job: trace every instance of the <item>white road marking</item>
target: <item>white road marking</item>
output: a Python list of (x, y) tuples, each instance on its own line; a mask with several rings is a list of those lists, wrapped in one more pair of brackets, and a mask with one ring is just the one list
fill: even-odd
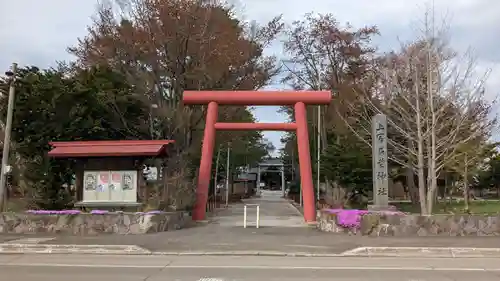
[(421, 250), (425, 251), (438, 250), (444, 250), (465, 251), (487, 251), (500, 252), (500, 248), (482, 248), (462, 247), (362, 247), (358, 248), (355, 249), (357, 249), (364, 248), (362, 249), (375, 250)]
[(392, 266), (388, 267), (380, 266), (301, 266), (283, 266), (237, 265), (233, 266), (229, 265), (125, 265), (103, 264), (75, 264), (53, 263), (24, 263), (7, 262), (3, 263), (0, 263), (0, 266), (38, 267), (68, 267), (91, 268), (138, 268), (159, 269), (163, 268), (182, 269), (240, 269), (273, 270), (367, 270), (365, 271), (376, 270), (405, 271), (450, 271), (473, 272), (500, 272), (500, 268), (487, 268), (439, 267), (402, 267)]
[(292, 247), (296, 247), (309, 248), (326, 249), (331, 247), (326, 246), (322, 246), (306, 245), (295, 244), (291, 244), (289, 245), (285, 245), (283, 246)]
[(56, 237), (48, 237), (42, 238), (38, 237), (40, 238), (24, 238), (13, 240), (7, 241), (9, 242), (1, 243), (0, 245), (11, 244), (31, 244), (29, 245), (37, 244), (48, 241), (56, 239)]
[(367, 247), (359, 247), (357, 248), (356, 248), (342, 252), (340, 255), (357, 255), (363, 252), (365, 252), (367, 251)]

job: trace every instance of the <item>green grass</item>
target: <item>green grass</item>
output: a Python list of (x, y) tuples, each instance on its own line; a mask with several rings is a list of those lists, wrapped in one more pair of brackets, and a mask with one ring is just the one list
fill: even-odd
[[(500, 214), (500, 201), (496, 200), (488, 200), (486, 201), (471, 201), (469, 204), (469, 213), (474, 214)], [(434, 205), (433, 210), (433, 214), (462, 214), (466, 213), (463, 201), (454, 201), (450, 202), (438, 202)], [(390, 204), (396, 206), (399, 211), (411, 213), (420, 213), (420, 205), (413, 205), (408, 202), (396, 202)]]

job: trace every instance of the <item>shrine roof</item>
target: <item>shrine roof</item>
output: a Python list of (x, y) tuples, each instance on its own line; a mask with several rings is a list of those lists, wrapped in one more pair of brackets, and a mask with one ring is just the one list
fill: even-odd
[(172, 140), (121, 140), (119, 141), (79, 141), (57, 142), (51, 142), (52, 150), (48, 152), (48, 156), (58, 158), (83, 157), (117, 157), (140, 156), (150, 156), (152, 157), (166, 154), (166, 146), (175, 142)]

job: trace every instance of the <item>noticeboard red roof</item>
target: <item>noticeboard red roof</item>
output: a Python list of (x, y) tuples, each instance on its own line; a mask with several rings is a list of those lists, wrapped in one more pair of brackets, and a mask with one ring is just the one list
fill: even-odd
[(51, 157), (59, 158), (82, 157), (116, 157), (139, 156), (158, 156), (166, 154), (166, 146), (175, 142), (172, 140), (121, 140), (119, 141), (79, 141), (57, 142), (51, 142), (50, 145), (54, 148), (47, 154)]

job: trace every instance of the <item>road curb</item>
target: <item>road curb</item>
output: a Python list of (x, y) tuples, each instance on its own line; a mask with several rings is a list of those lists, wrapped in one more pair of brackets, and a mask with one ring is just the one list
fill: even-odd
[(44, 244), (6, 244), (0, 244), (0, 254), (78, 254), (101, 255), (145, 255), (174, 256), (265, 256), (288, 257), (338, 257), (343, 256), (338, 254), (330, 254), (326, 253), (322, 254), (302, 252), (284, 252), (262, 251), (186, 251), (182, 252), (166, 251), (151, 251), (135, 245), (66, 245)]
[(223, 251), (219, 252), (215, 251), (208, 251), (204, 252), (152, 252), (151, 255), (176, 256), (265, 256), (288, 257), (344, 257), (344, 255), (340, 254), (317, 253), (295, 252), (279, 252), (257, 251)]
[(387, 257), (410, 258), (500, 258), (500, 248), (455, 248), (433, 247), (360, 247), (345, 251), (339, 254), (329, 253), (293, 252), (265, 251), (151, 251), (136, 245), (73, 245), (37, 244), (23, 244), (5, 243), (0, 245), (0, 254), (74, 254), (105, 255), (146, 255), (169, 256), (263, 256), (286, 257), (362, 257), (382, 258)]
[(299, 215), (303, 216), (303, 211), (301, 209), (300, 205), (295, 202), (291, 199), (288, 199), (289, 204), (294, 208)]
[(438, 258), (442, 257), (451, 258), (500, 258), (500, 248), (489, 248), (457, 247), (361, 247), (349, 250), (342, 253), (343, 256), (374, 257), (387, 257), (414, 258), (418, 257), (425, 258)]
[(28, 244), (8, 243), (0, 244), (0, 254), (97, 254), (120, 255), (146, 255), (151, 253), (150, 251), (135, 245), (86, 245), (64, 244)]

